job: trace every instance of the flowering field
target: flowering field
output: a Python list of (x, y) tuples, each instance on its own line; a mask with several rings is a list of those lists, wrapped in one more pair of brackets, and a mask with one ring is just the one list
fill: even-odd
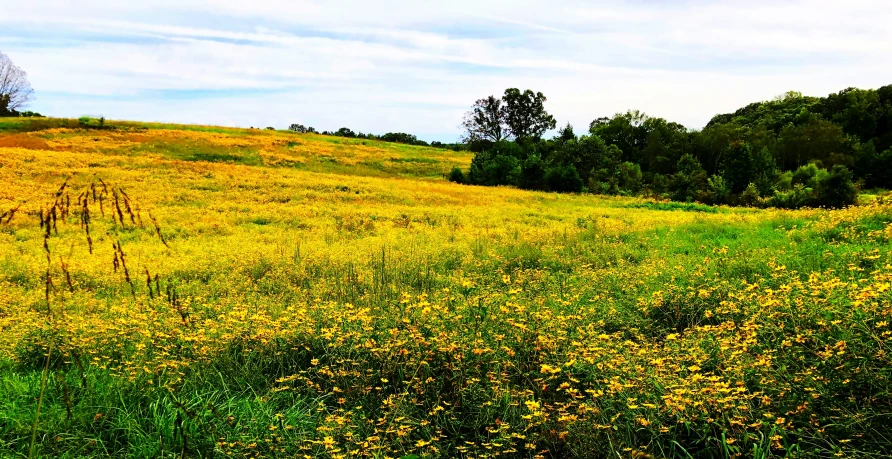
[(435, 149), (268, 131), (123, 124), (108, 130), (53, 126), (40, 130), (0, 132), (0, 457), (37, 457), (589, 457), (887, 457), (892, 455), (892, 328), (891, 205), (880, 202), (839, 211), (769, 211), (655, 203), (637, 199), (554, 194), (454, 185), (441, 178), (455, 165), (466, 167), (471, 155)]

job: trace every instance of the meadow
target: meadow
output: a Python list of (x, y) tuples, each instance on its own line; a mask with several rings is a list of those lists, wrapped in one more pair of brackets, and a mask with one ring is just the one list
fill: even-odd
[(471, 153), (287, 132), (115, 122), (108, 129), (80, 128), (76, 122), (4, 120), (0, 122), (0, 452), (3, 457), (472, 458), (499, 457), (661, 458), (884, 457), (892, 456), (892, 329), (892, 249), (892, 204), (881, 200), (841, 210), (763, 210), (458, 185), (443, 178), (454, 167), (468, 167)]

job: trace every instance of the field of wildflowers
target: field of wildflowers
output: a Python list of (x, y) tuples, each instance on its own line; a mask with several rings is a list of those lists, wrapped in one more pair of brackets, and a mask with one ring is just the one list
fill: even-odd
[(467, 166), (471, 155), (443, 150), (280, 132), (117, 123), (117, 129), (85, 129), (58, 124), (39, 129), (0, 128), (0, 456), (6, 457), (307, 457), (311, 458), (492, 457), (652, 457), (656, 458), (885, 457), (892, 455), (892, 328), (892, 249), (892, 204), (879, 202), (838, 211), (812, 210), (784, 211), (661, 205), (638, 199), (555, 194), (455, 185), (441, 178), (454, 166)]

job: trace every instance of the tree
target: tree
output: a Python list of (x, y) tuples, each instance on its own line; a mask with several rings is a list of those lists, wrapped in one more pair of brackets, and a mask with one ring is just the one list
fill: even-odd
[(33, 91), (27, 78), (27, 74), (10, 60), (7, 55), (0, 52), (0, 116), (18, 116), (18, 110), (26, 106), (33, 96)]
[(357, 136), (355, 132), (350, 129), (346, 127), (343, 127), (334, 133), (335, 136), (354, 138)]
[(549, 190), (559, 192), (578, 192), (582, 190), (583, 182), (576, 169), (573, 165), (557, 165), (548, 170), (544, 178), (546, 184)]
[(553, 116), (547, 113), (544, 108), (544, 102), (548, 99), (540, 92), (535, 93), (527, 88), (522, 94), (518, 88), (508, 88), (505, 92), (502, 99), (505, 104), (505, 121), (511, 134), (517, 139), (539, 139), (547, 130), (556, 128), (556, 122)]
[(643, 175), (640, 167), (638, 164), (630, 162), (625, 162), (619, 165), (619, 185), (620, 191), (634, 194), (639, 192), (641, 190), (643, 183)]
[(677, 166), (677, 171), (671, 178), (670, 185), (673, 199), (680, 201), (688, 201), (696, 199), (706, 188), (708, 183), (708, 178), (706, 173), (697, 159), (690, 154), (685, 154), (679, 160)]
[(568, 122), (565, 127), (561, 128), (558, 133), (558, 136), (554, 139), (562, 142), (567, 142), (573, 140), (577, 140), (577, 137), (574, 132), (573, 126)]
[(464, 141), (469, 142), (481, 141), (498, 142), (504, 139), (509, 135), (505, 126), (507, 118), (506, 107), (503, 105), (502, 100), (492, 96), (486, 98), (477, 100), (469, 111), (465, 115), (461, 126), (465, 130)]
[(798, 126), (790, 125), (784, 128), (781, 132), (779, 138), (781, 152), (780, 163), (784, 169), (794, 169), (813, 160), (827, 160), (832, 154), (853, 155), (853, 149), (847, 137), (840, 126), (824, 120), (815, 120)]
[(520, 174), (518, 178), (518, 187), (525, 189), (541, 190), (545, 188), (546, 166), (539, 155), (530, 155), (522, 164)]
[(520, 161), (515, 157), (509, 154), (502, 154), (499, 150), (493, 151), (485, 151), (476, 154), (471, 162), (468, 178), (470, 183), (489, 186), (510, 185), (516, 185), (520, 171)]
[(292, 124), (289, 126), (289, 130), (295, 132), (300, 133), (304, 133), (308, 132), (306, 127), (304, 125), (300, 124)]

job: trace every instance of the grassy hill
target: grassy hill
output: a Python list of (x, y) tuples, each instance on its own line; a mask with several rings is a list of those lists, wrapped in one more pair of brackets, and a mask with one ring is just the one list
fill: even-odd
[(468, 167), (471, 155), (444, 150), (287, 132), (116, 122), (113, 129), (82, 129), (68, 120), (0, 120), (0, 375), (0, 456), (27, 457), (37, 411), (35, 454), (50, 457), (660, 457), (882, 456), (892, 454), (889, 344), (892, 208), (882, 201), (842, 211), (741, 209), (455, 185), (442, 178), (454, 166)]

